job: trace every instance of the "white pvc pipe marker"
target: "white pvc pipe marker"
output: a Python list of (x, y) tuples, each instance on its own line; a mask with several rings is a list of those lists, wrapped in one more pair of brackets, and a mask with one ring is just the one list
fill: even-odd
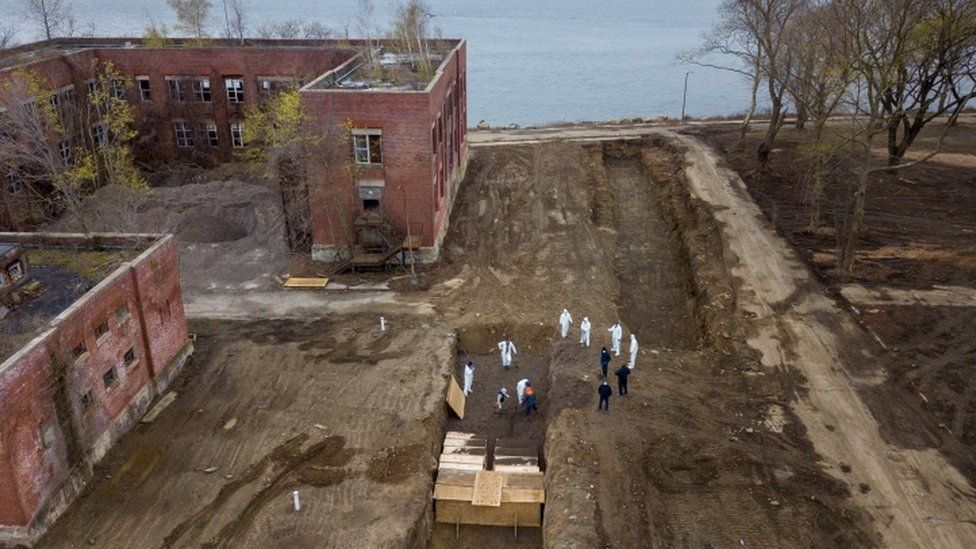
[(381, 316), (380, 319), (380, 325), (381, 331), (385, 331), (386, 327), (386, 325), (385, 318)]
[(301, 506), (299, 492), (298, 490), (293, 491), (294, 510), (297, 512), (301, 510)]

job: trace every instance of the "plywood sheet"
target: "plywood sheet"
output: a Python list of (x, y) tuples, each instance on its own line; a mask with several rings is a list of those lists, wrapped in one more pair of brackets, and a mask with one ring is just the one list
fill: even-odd
[(287, 288), (321, 289), (326, 287), (329, 281), (329, 278), (310, 278), (292, 277), (284, 281), (283, 286)]
[(446, 401), (449, 407), (460, 419), (464, 419), (464, 411), (466, 398), (461, 388), (452, 374), (448, 385)]
[(541, 526), (541, 504), (535, 503), (503, 503), (499, 507), (475, 506), (469, 502), (444, 500), (435, 500), (435, 522), (451, 524), (474, 524), (494, 526), (513, 526), (517, 523), (519, 527), (534, 527)]
[(492, 471), (481, 471), (476, 474), (475, 483), (472, 499), (472, 504), (478, 506), (484, 506), (497, 507), (501, 505), (502, 488), (504, 483), (504, 476), (500, 473)]

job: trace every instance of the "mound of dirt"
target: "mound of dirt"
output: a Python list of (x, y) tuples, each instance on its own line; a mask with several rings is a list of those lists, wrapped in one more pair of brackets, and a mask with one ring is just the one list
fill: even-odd
[[(221, 290), (259, 289), (269, 287), (273, 281), (273, 274), (286, 264), (290, 255), (285, 236), (283, 209), (279, 192), (274, 185), (252, 178), (244, 180), (231, 180), (153, 188), (144, 193), (115, 187), (103, 187), (87, 200), (82, 214), (89, 229), (96, 231), (141, 232), (175, 233), (179, 250), (182, 282), (185, 291), (194, 292)], [(70, 215), (53, 224), (52, 229), (66, 231), (80, 230), (81, 224)]]

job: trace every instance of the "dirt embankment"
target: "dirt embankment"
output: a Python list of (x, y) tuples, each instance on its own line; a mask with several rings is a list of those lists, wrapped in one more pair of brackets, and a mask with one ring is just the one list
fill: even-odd
[[(181, 280), (184, 290), (193, 293), (213, 291), (266, 289), (274, 285), (273, 276), (287, 263), (290, 254), (286, 240), (280, 192), (274, 186), (257, 178), (213, 181), (152, 188), (142, 193), (114, 187), (104, 187), (87, 200), (82, 214), (90, 230), (114, 232), (167, 232), (175, 234), (180, 258)], [(65, 216), (54, 225), (52, 229), (71, 231), (81, 229), (78, 221), (71, 216)]]
[[(869, 524), (848, 505), (846, 489), (822, 471), (801, 427), (789, 414), (787, 405), (802, 382), (787, 371), (764, 371), (737, 326), (734, 291), (723, 260), (723, 244), (709, 212), (691, 200), (683, 183), (679, 152), (663, 141), (637, 141), (592, 146), (563, 142), (477, 148), (456, 206), (440, 276), (429, 292), (449, 321), (468, 331), (491, 325), (546, 351), (549, 362), (546, 439), (547, 506), (543, 531), (545, 546), (725, 546), (738, 545), (803, 546), (868, 545), (874, 538)], [(625, 326), (624, 355), (611, 362), (611, 371), (626, 362), (626, 339), (634, 332), (642, 345), (627, 397), (612, 396), (609, 414), (596, 411), (599, 346), (610, 343), (606, 328), (620, 318)], [(555, 322), (563, 306), (569, 308), (576, 320), (570, 339), (559, 340)], [(577, 344), (579, 319), (585, 314), (593, 321), (593, 347), (582, 349)], [(493, 399), (496, 387), (481, 398)]]

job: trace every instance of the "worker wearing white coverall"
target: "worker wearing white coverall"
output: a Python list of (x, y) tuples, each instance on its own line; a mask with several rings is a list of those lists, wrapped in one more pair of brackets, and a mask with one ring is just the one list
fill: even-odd
[(559, 318), (559, 322), (561, 330), (561, 337), (566, 339), (568, 332), (569, 328), (572, 323), (572, 317), (567, 309), (563, 309), (563, 310)]
[(622, 328), (618, 322), (611, 327), (608, 331), (610, 332), (612, 340), (612, 349), (617, 357), (621, 354), (621, 350)]
[(507, 337), (497, 345), (501, 353), (502, 366), (507, 370), (511, 367), (513, 355), (517, 354), (517, 350), (514, 343)]
[(629, 350), (630, 354), (630, 359), (629, 368), (632, 369), (636, 366), (636, 360), (638, 349), (638, 343), (636, 338), (634, 334), (631, 333)]
[(521, 380), (517, 384), (517, 396), (519, 405), (523, 404), (525, 397), (525, 391), (526, 387), (530, 385), (530, 380), (526, 378)]
[(591, 324), (588, 317), (584, 317), (582, 321), (580, 326), (581, 330), (580, 345), (586, 347), (590, 347), (590, 336)]
[(469, 396), (474, 392), (472, 391), (473, 377), (475, 367), (473, 363), (469, 361), (465, 367), (464, 372), (464, 391), (465, 396)]

